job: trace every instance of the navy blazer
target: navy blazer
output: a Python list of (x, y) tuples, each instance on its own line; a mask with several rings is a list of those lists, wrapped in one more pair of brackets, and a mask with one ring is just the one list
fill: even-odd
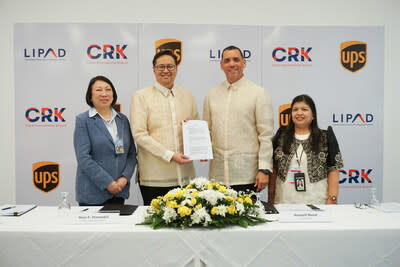
[[(126, 116), (119, 112), (115, 118), (118, 134), (123, 140), (124, 150), (124, 154), (116, 154), (113, 140), (102, 119), (99, 114), (89, 118), (89, 112), (87, 111), (76, 116), (76, 120), (74, 134), (74, 147), (77, 160), (76, 185), (76, 199), (79, 203), (94, 204), (99, 204), (103, 203), (114, 196), (121, 197), (125, 199), (129, 198), (129, 193), (130, 181), (137, 163), (135, 146), (131, 132), (129, 122)], [(111, 194), (106, 188), (113, 180), (116, 180), (124, 175), (128, 180), (128, 183), (122, 191), (116, 195)]]

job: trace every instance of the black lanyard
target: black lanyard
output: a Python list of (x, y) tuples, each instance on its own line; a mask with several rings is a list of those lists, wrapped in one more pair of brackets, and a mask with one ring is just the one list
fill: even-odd
[(298, 158), (297, 149), (295, 151), (296, 156), (296, 160), (298, 164), (299, 169), (301, 169), (300, 162), (301, 164), (301, 160), (304, 150), (303, 146), (302, 148), (301, 155), (300, 154), (300, 159)]

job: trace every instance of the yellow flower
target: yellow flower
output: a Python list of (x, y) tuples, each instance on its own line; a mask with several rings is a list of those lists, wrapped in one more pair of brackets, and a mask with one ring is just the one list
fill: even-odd
[(231, 196), (225, 196), (225, 200), (226, 200), (230, 202), (234, 202), (234, 198)]
[(234, 205), (229, 205), (231, 206), (227, 206), (226, 208), (229, 214), (232, 215), (236, 214), (237, 213), (236, 209)]
[(244, 202), (243, 198), (239, 197), (237, 200), (239, 203), (243, 203)]
[(211, 214), (214, 215), (217, 213), (218, 209), (218, 208), (214, 206), (211, 210)]
[(177, 190), (175, 193), (175, 198), (180, 199), (181, 199), (186, 190)]
[(151, 208), (157, 213), (161, 212), (160, 211), (160, 200), (158, 199), (152, 199), (151, 204)]
[(167, 207), (173, 208), (177, 208), (178, 206), (176, 201), (168, 201), (166, 204)]
[(191, 200), (191, 204), (194, 205), (198, 202), (197, 201), (196, 198), (192, 198)]
[(247, 197), (244, 199), (245, 203), (252, 204), (253, 204), (253, 203), (250, 197)]
[(208, 185), (207, 183), (206, 188), (211, 189), (213, 188), (213, 184), (211, 183), (209, 184)]
[(194, 209), (196, 210), (202, 208), (202, 204), (200, 203), (201, 204), (197, 204)]
[(190, 189), (194, 186), (191, 184), (190, 184), (186, 186), (186, 189)]
[(197, 197), (199, 193), (196, 191), (195, 191), (191, 193), (191, 196), (195, 198), (196, 197)]
[(192, 210), (189, 208), (185, 206), (180, 206), (177, 211), (180, 216), (183, 217), (184, 217), (191, 214)]
[(224, 193), (228, 190), (227, 189), (225, 186), (220, 185), (218, 188), (219, 192)]
[(167, 201), (173, 198), (171, 194), (170, 193), (166, 193), (168, 194), (164, 195), (163, 200), (164, 202), (168, 202)]

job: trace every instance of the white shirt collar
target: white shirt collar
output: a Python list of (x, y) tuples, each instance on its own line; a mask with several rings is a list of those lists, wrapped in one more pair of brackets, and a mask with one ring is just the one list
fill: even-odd
[(231, 86), (232, 89), (237, 90), (244, 82), (245, 84), (246, 79), (244, 75), (243, 74), (242, 78), (241, 78), (237, 81), (231, 84), (232, 83), (229, 83), (226, 79), (225, 82), (225, 86), (227, 89)]
[[(104, 118), (97, 112), (96, 108), (92, 107), (90, 108), (88, 113), (90, 118), (93, 117), (97, 114), (99, 114), (99, 115), (103, 120)], [(116, 112), (112, 107), (111, 110), (111, 121), (113, 121), (114, 120), (116, 116), (120, 116), (118, 112)]]
[(161, 85), (161, 84), (157, 82), (156, 81), (155, 86), (164, 96), (168, 96), (169, 93), (172, 93), (173, 97), (175, 94), (175, 87), (174, 85), (172, 89), (169, 89)]

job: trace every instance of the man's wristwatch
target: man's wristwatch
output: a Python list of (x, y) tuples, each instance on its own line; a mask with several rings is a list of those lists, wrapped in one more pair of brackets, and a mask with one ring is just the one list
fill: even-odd
[(337, 201), (337, 197), (335, 196), (330, 196), (327, 198), (335, 202)]
[(267, 169), (259, 169), (259, 171), (267, 175), (271, 174), (269, 173), (271, 172)]

